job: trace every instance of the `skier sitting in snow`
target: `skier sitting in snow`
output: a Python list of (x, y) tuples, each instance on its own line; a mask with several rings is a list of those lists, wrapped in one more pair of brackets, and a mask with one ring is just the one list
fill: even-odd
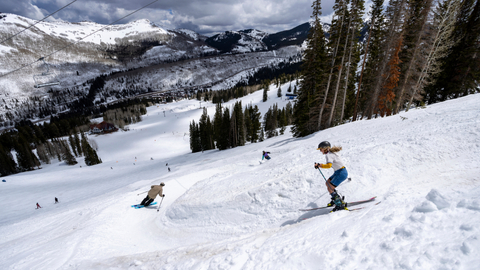
[(262, 160), (265, 158), (265, 159), (270, 160), (269, 154), (271, 153), (269, 152), (267, 152), (263, 151)]
[(345, 204), (341, 198), (336, 192), (335, 188), (348, 178), (348, 173), (341, 158), (337, 153), (342, 150), (342, 147), (335, 146), (331, 147), (330, 143), (327, 141), (322, 141), (318, 146), (317, 150), (320, 150), (326, 157), (326, 164), (315, 163), (315, 169), (321, 168), (325, 169), (330, 168), (334, 168), (334, 173), (329, 178), (326, 182), (327, 189), (331, 196), (331, 202), (326, 206), (336, 206), (332, 211), (343, 210), (348, 210), (345, 206)]
[(147, 195), (140, 204), (145, 206), (145, 207), (149, 205), (153, 202), (157, 195), (158, 195), (161, 197), (165, 197), (165, 195), (163, 193), (163, 186), (165, 186), (165, 183), (161, 182), (160, 185), (152, 185), (150, 190), (149, 190)]

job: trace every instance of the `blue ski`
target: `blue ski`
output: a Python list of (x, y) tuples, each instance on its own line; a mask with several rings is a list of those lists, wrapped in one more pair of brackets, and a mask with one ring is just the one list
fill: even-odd
[[(136, 209), (144, 208), (146, 206), (138, 204), (137, 205), (133, 205), (130, 207), (134, 207)], [(158, 204), (156, 203), (158, 202), (154, 202), (152, 203), (148, 206), (154, 205)]]

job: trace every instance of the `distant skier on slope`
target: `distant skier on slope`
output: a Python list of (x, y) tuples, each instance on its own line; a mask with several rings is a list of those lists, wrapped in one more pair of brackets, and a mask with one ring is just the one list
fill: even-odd
[(37, 208), (36, 209), (42, 208), (37, 201), (36, 206)]
[(266, 159), (268, 160), (272, 159), (269, 157), (270, 152), (263, 151), (262, 158), (262, 160)]
[(59, 203), (58, 199), (59, 198), (55, 197), (55, 204)]
[(331, 147), (330, 143), (327, 141), (322, 141), (318, 146), (317, 150), (320, 150), (326, 157), (326, 164), (317, 163), (313, 166), (317, 169), (321, 168), (326, 169), (330, 168), (334, 169), (334, 173), (329, 178), (326, 182), (327, 189), (331, 196), (331, 202), (326, 205), (328, 206), (336, 206), (332, 211), (343, 210), (348, 210), (345, 206), (345, 204), (341, 197), (336, 192), (335, 188), (348, 178), (348, 173), (341, 158), (337, 153), (342, 150), (342, 147), (336, 146)]
[(152, 185), (150, 190), (149, 190), (147, 195), (143, 200), (140, 205), (144, 205), (145, 207), (149, 205), (153, 202), (157, 195), (158, 195), (161, 197), (165, 197), (165, 195), (163, 193), (163, 186), (165, 186), (165, 183), (161, 182), (160, 185)]

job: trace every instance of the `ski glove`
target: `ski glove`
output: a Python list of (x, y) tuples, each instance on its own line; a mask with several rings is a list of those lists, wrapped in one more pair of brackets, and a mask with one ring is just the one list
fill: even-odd
[(162, 197), (165, 197), (165, 195), (164, 193)]

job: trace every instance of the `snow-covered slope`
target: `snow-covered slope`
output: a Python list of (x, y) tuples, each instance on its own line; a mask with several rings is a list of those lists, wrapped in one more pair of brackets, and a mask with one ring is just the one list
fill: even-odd
[[(6, 182), (0, 182), (0, 269), (360, 269), (478, 269), (480, 244), (480, 95), (476, 94), (384, 118), (358, 121), (321, 131), (304, 138), (293, 138), (288, 134), (257, 143), (222, 151), (214, 150), (191, 154), (189, 150), (188, 126), (192, 120), (198, 121), (201, 114), (198, 101), (194, 100), (150, 107), (143, 121), (131, 126), (131, 131), (89, 138), (96, 141), (102, 164), (87, 168), (81, 158), (78, 165), (72, 167), (59, 163), (43, 165), (43, 169), (5, 177)], [(339, 186), (338, 190), (350, 201), (377, 196), (378, 205), (370, 204), (358, 211), (329, 213), (325, 210), (302, 212), (297, 209), (325, 205), (329, 200), (322, 175), (312, 167), (315, 162), (324, 162), (324, 156), (315, 150), (319, 142), (324, 140), (343, 147), (341, 153), (352, 180)], [(141, 201), (149, 185), (166, 182), (164, 190), (166, 195), (158, 212), (153, 208), (135, 210), (129, 206)], [(268, 102), (262, 103), (261, 91), (242, 98), (242, 104), (258, 104), (263, 113), (276, 102), (282, 108), (287, 102), (276, 97), (276, 90), (270, 90)], [(270, 151), (272, 159), (261, 163), (261, 150)], [(202, 102), (212, 117), (216, 106)], [(36, 201), (44, 208), (34, 210)], [(323, 170), (324, 175), (329, 176), (333, 171)], [(54, 204), (54, 197), (59, 197), (60, 204)], [(282, 85), (283, 93), (289, 87)], [(225, 105), (233, 106), (234, 100)]]
[[(126, 24), (114, 25), (109, 26), (91, 22), (84, 22), (74, 23), (59, 21), (61, 22), (42, 22), (38, 23), (34, 20), (13, 14), (6, 14), (0, 25), (4, 29), (0, 29), (1, 32), (20, 31), (36, 23), (35, 27), (25, 33), (30, 33), (34, 30), (39, 30), (45, 35), (61, 38), (65, 38), (73, 42), (83, 41), (84, 42), (91, 42), (98, 45), (105, 44), (116, 44), (117, 39), (129, 39), (136, 40), (141, 34), (158, 35), (169, 35), (169, 32), (153, 24), (148, 20), (144, 19), (131, 22)], [(89, 35), (95, 32), (93, 35)], [(17, 27), (12, 27), (14, 25)]]

